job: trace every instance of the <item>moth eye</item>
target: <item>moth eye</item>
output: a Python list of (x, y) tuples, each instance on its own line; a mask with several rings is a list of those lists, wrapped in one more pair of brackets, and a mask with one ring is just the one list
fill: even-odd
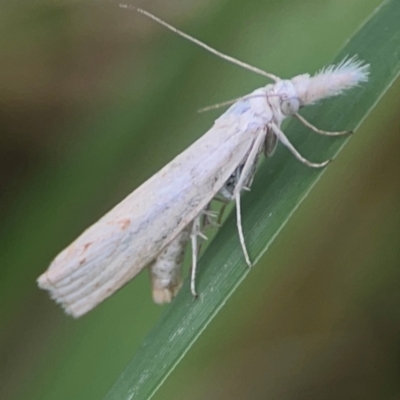
[(282, 99), (281, 105), (281, 109), (284, 114), (286, 115), (290, 115), (294, 114), (299, 110), (300, 104), (299, 99), (296, 97), (290, 97), (292, 98), (288, 98)]

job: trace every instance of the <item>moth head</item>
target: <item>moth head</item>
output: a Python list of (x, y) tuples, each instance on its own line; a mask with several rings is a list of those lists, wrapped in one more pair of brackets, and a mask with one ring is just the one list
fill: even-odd
[(286, 116), (292, 115), (298, 112), (300, 105), (300, 101), (297, 94), (296, 90), (294, 86), (290, 80), (281, 80), (275, 84), (274, 92), (279, 98), (279, 102), (280, 108), (282, 113)]
[(284, 115), (292, 115), (298, 112), (298, 111), (300, 107), (300, 103), (299, 98), (294, 96), (292, 97), (287, 97), (286, 95), (282, 95), (281, 98), (281, 109)]
[(350, 58), (346, 58), (338, 64), (329, 66), (319, 71), (313, 76), (306, 74), (299, 75), (291, 79), (293, 85), (300, 100), (301, 106), (309, 105), (325, 98), (336, 96), (341, 94), (346, 90), (353, 88), (368, 80), (369, 72), (369, 65), (358, 59), (356, 55)]

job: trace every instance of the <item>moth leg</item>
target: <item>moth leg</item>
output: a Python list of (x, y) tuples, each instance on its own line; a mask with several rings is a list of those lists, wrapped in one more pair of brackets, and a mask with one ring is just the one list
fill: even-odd
[(206, 228), (209, 226), (216, 227), (220, 227), (220, 225), (218, 222), (219, 214), (221, 213), (214, 211), (213, 212), (210, 208), (210, 203), (205, 209), (202, 214), (203, 214), (202, 223), (202, 229)]
[(240, 173), (240, 175), (233, 192), (233, 197), (236, 197), (236, 194), (241, 191), (245, 187), (251, 185), (251, 182), (254, 175), (255, 167), (256, 162), (266, 137), (267, 131), (268, 130), (264, 129), (259, 131), (257, 136), (246, 159), (245, 160), (244, 165)]
[(328, 136), (339, 136), (349, 134), (354, 132), (351, 131), (338, 131), (334, 132), (330, 131), (325, 131), (318, 128), (313, 125), (298, 113), (295, 113), (294, 116), (305, 126), (314, 132), (321, 135)]
[[(232, 193), (223, 187), (224, 188), (220, 189), (226, 192), (225, 194), (219, 193), (211, 200), (218, 202), (222, 204), (221, 208), (217, 211), (213, 211), (213, 216), (211, 217), (216, 219), (214, 220), (209, 221), (209, 225), (215, 227), (219, 228), (221, 226), (222, 218), (227, 206), (232, 200)], [(205, 217), (209, 220), (210, 218)], [(209, 206), (212, 203), (210, 202)]]
[(294, 147), (290, 142), (284, 133), (276, 124), (270, 122), (269, 126), (274, 132), (278, 138), (281, 143), (287, 147), (290, 151), (299, 161), (308, 166), (314, 168), (321, 168), (326, 166), (332, 160), (328, 160), (324, 162), (320, 163), (315, 163), (311, 162), (303, 157), (301, 155)]
[(200, 234), (202, 213), (196, 217), (193, 222), (190, 235), (192, 252), (192, 257), (191, 280), (190, 284), (191, 292), (194, 297), (197, 297), (195, 286), (196, 271), (197, 265), (198, 246), (197, 242), (197, 238)]
[(248, 155), (242, 168), (233, 192), (232, 196), (235, 200), (236, 206), (237, 228), (240, 242), (245, 259), (246, 263), (250, 268), (252, 266), (245, 242), (242, 225), (241, 214), (241, 200), (240, 195), (242, 190), (246, 188), (246, 184), (250, 186), (255, 170), (255, 167), (260, 150), (263, 146), (265, 139), (267, 131), (263, 129), (258, 135), (255, 140)]
[(149, 267), (152, 285), (152, 294), (154, 302), (160, 304), (171, 302), (182, 286), (181, 270), (185, 249), (189, 240), (189, 231), (187, 227), (170, 243), (168, 244)]
[(240, 200), (241, 200), (240, 196), (240, 192), (237, 192), (235, 196), (236, 207), (237, 225), (237, 226), (239, 237), (240, 242), (245, 259), (246, 263), (250, 268), (252, 266), (245, 242), (242, 226), (241, 217), (241, 205)]

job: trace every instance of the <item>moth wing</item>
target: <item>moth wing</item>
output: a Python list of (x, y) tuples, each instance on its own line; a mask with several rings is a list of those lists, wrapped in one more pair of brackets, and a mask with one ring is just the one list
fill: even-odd
[(259, 129), (251, 123), (251, 111), (248, 107), (237, 112), (237, 104), (218, 119), (210, 130), (122, 201), (97, 222), (90, 227), (56, 257), (46, 272), (38, 278), (38, 283), (40, 287), (49, 291), (54, 300), (62, 305), (67, 313), (75, 317), (83, 315), (112, 294), (140, 272), (148, 264), (155, 258), (160, 251), (184, 229), (214, 197), (246, 155)]

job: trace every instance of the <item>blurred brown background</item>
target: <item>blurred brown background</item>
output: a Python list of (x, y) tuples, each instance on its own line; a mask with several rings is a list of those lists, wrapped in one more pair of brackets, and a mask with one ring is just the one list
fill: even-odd
[[(105, 395), (163, 310), (151, 303), (148, 278), (145, 273), (85, 318), (75, 321), (65, 315), (34, 283), (55, 255), (92, 222), (208, 129), (217, 113), (198, 114), (195, 110), (245, 93), (265, 83), (263, 79), (209, 55), (140, 16), (120, 9), (115, 2), (30, 2), (26, 0), (2, 5), (0, 15), (0, 218), (0, 399), (99, 399)], [(400, 128), (399, 111), (400, 83), (392, 87), (289, 222), (268, 252), (156, 395), (155, 399), (400, 399), (399, 363), (400, 359), (400, 206)], [(317, 69), (329, 62), (351, 34), (381, 1), (377, 0), (251, 0), (246, 2), (235, 0), (193, 1), (175, 0), (134, 2), (226, 53), (284, 77)]]

